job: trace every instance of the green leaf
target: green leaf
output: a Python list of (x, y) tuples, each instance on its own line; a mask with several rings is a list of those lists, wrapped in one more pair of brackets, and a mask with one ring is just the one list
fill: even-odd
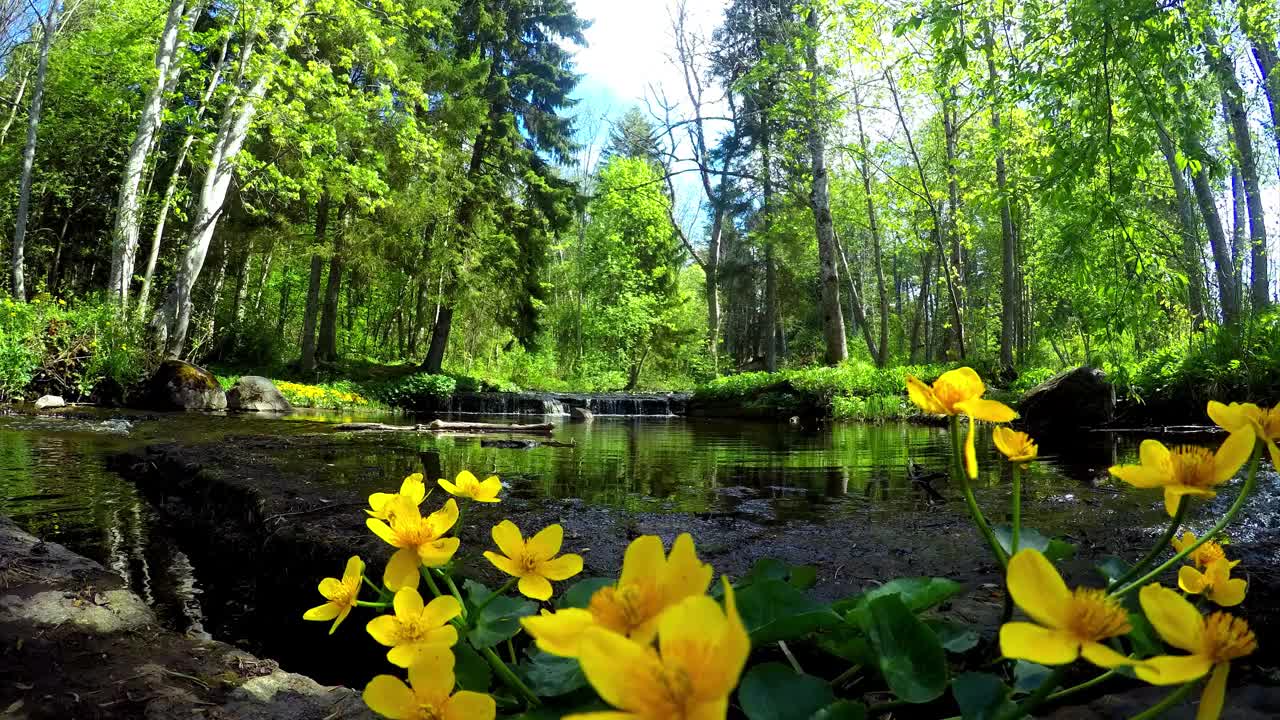
[(1023, 660), (1017, 660), (1014, 666), (1015, 683), (1014, 692), (1026, 694), (1033, 692), (1042, 685), (1045, 680), (1051, 673), (1052, 669), (1042, 665)]
[(964, 588), (961, 584), (946, 578), (926, 577), (897, 578), (880, 586), (834, 604), (834, 610), (842, 613), (849, 622), (865, 629), (869, 620), (867, 605), (873, 599), (890, 595), (897, 595), (912, 612), (921, 612), (940, 604), (960, 592)]
[(869, 636), (872, 646), (878, 657), (878, 664), (888, 686), (900, 699), (912, 703), (930, 702), (943, 694), (947, 685), (947, 669), (945, 653), (937, 637), (903, 602), (899, 594), (890, 594), (871, 599), (868, 604), (870, 615)]
[(961, 717), (965, 720), (989, 720), (1006, 715), (1015, 706), (1009, 699), (1011, 691), (999, 677), (986, 673), (968, 672), (957, 677), (952, 684), (952, 691), (961, 712)]
[[(478, 650), (492, 647), (514, 636), (520, 629), (519, 618), (535, 614), (537, 610), (537, 603), (506, 596), (500, 596), (492, 600), (477, 616), (474, 612), (468, 619), (474, 625), (467, 635), (470, 644)], [(469, 580), (464, 583), (464, 591), (472, 607), (477, 607), (493, 593), (481, 584)]]
[(491, 682), (491, 670), (488, 664), (478, 652), (468, 645), (460, 643), (453, 647), (455, 659), (455, 671), (456, 681), (462, 689), (477, 692), (488, 692)]
[(835, 699), (829, 684), (817, 677), (797, 673), (789, 666), (779, 663), (767, 663), (750, 668), (742, 680), (738, 692), (738, 699), (749, 720), (809, 720), (815, 713), (831, 704)]
[(814, 713), (809, 720), (864, 720), (866, 716), (866, 709), (863, 704), (845, 700), (840, 700)]
[(562, 593), (556, 604), (558, 609), (571, 608), (587, 608), (594, 593), (604, 587), (614, 585), (616, 581), (608, 578), (588, 578), (577, 581)]
[(817, 568), (813, 566), (804, 565), (802, 566), (792, 566), (790, 570), (788, 581), (791, 585), (801, 590), (808, 590), (815, 586), (817, 582)]
[(758, 646), (772, 642), (797, 638), (819, 629), (834, 627), (841, 624), (841, 619), (826, 605), (817, 602), (801, 591), (786, 582), (776, 579), (768, 579), (743, 587), (736, 595), (737, 607), (754, 645)]
[(1122, 559), (1116, 556), (1107, 556), (1094, 567), (1108, 583), (1110, 583), (1123, 576), (1130, 570), (1130, 566)]
[(936, 635), (944, 649), (953, 653), (963, 653), (974, 648), (978, 643), (980, 638), (979, 633), (969, 625), (948, 620), (936, 619), (929, 619), (924, 622)]
[(587, 686), (587, 680), (577, 659), (561, 657), (536, 650), (534, 655), (520, 667), (532, 690), (541, 697), (555, 697), (567, 694)]
[[(1055, 562), (1068, 559), (1074, 556), (1076, 549), (1075, 545), (1060, 539), (1049, 539), (1035, 529), (1023, 527), (1020, 534), (1019, 545), (1019, 550), (1031, 548), (1041, 552), (1051, 562)], [(1000, 525), (993, 528), (1000, 545), (1006, 552), (1010, 552), (1012, 535), (1010, 525)]]

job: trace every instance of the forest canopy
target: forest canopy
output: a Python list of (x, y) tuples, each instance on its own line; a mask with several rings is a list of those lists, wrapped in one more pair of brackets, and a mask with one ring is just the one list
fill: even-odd
[[(71, 303), (111, 328), (98, 334), (115, 371), (136, 371), (160, 356), (311, 374), (344, 361), (397, 364), (530, 386), (617, 389), (687, 387), (731, 372), (863, 361), (877, 365), (965, 361), (1013, 377), (1022, 369), (1083, 363), (1116, 366), (1275, 324), (1277, 236), (1280, 232), (1280, 9), (1270, 0), (936, 2), (932, 0), (726, 0), (709, 29), (679, 0), (665, 5), (670, 32), (659, 38), (677, 77), (602, 118), (579, 103), (588, 20), (567, 0), (41, 0), (0, 0), (0, 218), (6, 227), (4, 288), (14, 302)], [(16, 310), (0, 322), (0, 365), (15, 362), (27, 334), (49, 331)]]

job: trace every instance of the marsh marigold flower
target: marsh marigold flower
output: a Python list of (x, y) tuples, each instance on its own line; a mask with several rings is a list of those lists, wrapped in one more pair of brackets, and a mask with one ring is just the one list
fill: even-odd
[(1197, 446), (1180, 446), (1171, 450), (1155, 439), (1144, 440), (1140, 447), (1140, 465), (1118, 465), (1110, 468), (1110, 474), (1138, 488), (1163, 488), (1167, 513), (1173, 517), (1183, 497), (1189, 495), (1212, 497), (1217, 493), (1213, 488), (1232, 478), (1251, 454), (1255, 440), (1253, 429), (1243, 427), (1233, 431), (1216, 452)]
[(347, 562), (342, 579), (326, 578), (319, 583), (319, 592), (328, 601), (324, 604), (313, 608), (304, 613), (303, 619), (317, 621), (334, 620), (329, 632), (331, 635), (356, 605), (365, 565), (358, 556), (352, 556)]
[(906, 376), (908, 393), (911, 400), (927, 414), (951, 416), (965, 414), (974, 419), (999, 423), (1009, 422), (1017, 417), (1017, 413), (1003, 403), (982, 398), (986, 388), (983, 382), (975, 371), (968, 367), (962, 367), (942, 374), (931, 386), (910, 375)]
[(427, 495), (422, 473), (415, 473), (404, 478), (399, 493), (374, 493), (369, 496), (370, 509), (365, 511), (372, 517), (383, 520), (388, 520), (388, 512), (396, 498), (405, 498), (417, 506), (421, 505)]
[(1257, 438), (1266, 444), (1274, 467), (1280, 471), (1280, 449), (1277, 445), (1280, 441), (1280, 403), (1270, 409), (1264, 409), (1252, 403), (1233, 403), (1226, 405), (1216, 401), (1209, 401), (1207, 409), (1209, 416), (1216, 424), (1229, 432), (1245, 427), (1252, 428)]
[(637, 538), (627, 547), (620, 576), (616, 585), (604, 587), (594, 593), (587, 608), (568, 608), (539, 616), (522, 618), (522, 624), (543, 651), (562, 656), (577, 657), (586, 628), (601, 627), (644, 645), (650, 644), (657, 633), (660, 619), (665, 611), (686, 598), (705, 594), (712, 578), (713, 568), (698, 559), (692, 536), (682, 533), (676, 539), (667, 557), (660, 537), (650, 535)]
[(470, 471), (463, 470), (458, 473), (454, 482), (443, 479), (438, 480), (439, 486), (451, 495), (467, 498), (478, 502), (495, 503), (500, 502), (498, 495), (502, 488), (501, 482), (497, 476), (491, 476), (483, 481), (479, 481)]
[(1104, 590), (1084, 588), (1068, 589), (1061, 576), (1044, 555), (1033, 549), (1023, 549), (1009, 560), (1006, 585), (1013, 600), (1034, 622), (1008, 622), (1001, 627), (999, 636), (1002, 654), (1009, 658), (1027, 660), (1046, 665), (1063, 665), (1082, 657), (1095, 665), (1108, 669), (1136, 663), (1105, 645), (1103, 641), (1126, 634), (1131, 630), (1126, 611), (1116, 600), (1107, 596)]
[(410, 667), (422, 652), (433, 647), (452, 648), (458, 641), (457, 629), (448, 622), (461, 613), (461, 604), (452, 596), (437, 597), (424, 606), (423, 599), (414, 588), (402, 588), (396, 594), (393, 601), (394, 614), (384, 614), (367, 623), (366, 629), (377, 642), (392, 649), (387, 654), (388, 661), (400, 667)]
[(1180, 685), (1200, 678), (1212, 671), (1212, 675), (1202, 693), (1196, 720), (1215, 720), (1221, 715), (1230, 661), (1253, 653), (1257, 646), (1255, 635), (1244, 620), (1220, 611), (1203, 618), (1193, 605), (1174, 591), (1156, 583), (1141, 588), (1139, 600), (1147, 619), (1166, 643), (1189, 653), (1185, 655), (1166, 655), (1149, 658), (1135, 668), (1137, 675), (1146, 682), (1158, 685)]
[(449, 648), (435, 647), (422, 653), (408, 670), (408, 685), (393, 675), (377, 675), (366, 687), (363, 694), (364, 703), (374, 712), (391, 720), (493, 720), (496, 716), (496, 703), (488, 694), (466, 691), (453, 692), (456, 680), (454, 670), (455, 659)]
[[(1213, 562), (1225, 558), (1225, 552), (1221, 544), (1215, 541), (1209, 540), (1200, 545), (1186, 559), (1201, 569), (1206, 568)], [(1184, 549), (1196, 543), (1198, 538), (1193, 532), (1185, 531), (1182, 536), (1171, 539), (1170, 544), (1176, 552), (1180, 552)]]
[(1178, 577), (1180, 589), (1190, 594), (1202, 594), (1212, 602), (1222, 607), (1230, 607), (1238, 605), (1244, 600), (1247, 589), (1247, 580), (1230, 577), (1230, 572), (1240, 562), (1223, 559), (1211, 561), (1202, 572), (1194, 567), (1187, 564), (1180, 569)]
[(1019, 463), (1027, 462), (1034, 459), (1038, 456), (1038, 447), (1036, 443), (1028, 434), (1014, 430), (1005, 426), (998, 426), (993, 431), (993, 441), (998, 450), (1008, 458), (1010, 462)]
[(458, 516), (457, 504), (452, 498), (440, 509), (424, 519), (412, 499), (401, 496), (391, 500), (388, 509), (389, 519), (385, 521), (369, 517), (365, 523), (373, 533), (397, 549), (388, 562), (384, 574), (384, 583), (389, 589), (398, 591), (402, 587), (417, 587), (419, 579), (419, 566), (440, 567), (449, 562), (459, 547), (459, 538), (444, 536), (456, 523)]
[(483, 554), (495, 567), (511, 576), (519, 578), (518, 589), (523, 595), (536, 600), (548, 600), (552, 594), (551, 581), (565, 580), (581, 572), (583, 565), (581, 555), (567, 554), (557, 556), (563, 543), (563, 528), (558, 524), (551, 525), (536, 534), (526, 542), (517, 526), (508, 519), (491, 528), (493, 540), (505, 556), (488, 550)]
[(732, 587), (725, 580), (724, 609), (711, 597), (702, 595), (687, 598), (664, 613), (659, 622), (656, 651), (650, 645), (637, 643), (601, 627), (590, 627), (584, 633), (579, 661), (587, 679), (605, 701), (621, 711), (569, 715), (564, 720), (669, 720), (676, 717), (691, 720), (723, 720), (727, 714), (729, 695), (736, 686), (750, 650), (749, 638), (736, 609)]

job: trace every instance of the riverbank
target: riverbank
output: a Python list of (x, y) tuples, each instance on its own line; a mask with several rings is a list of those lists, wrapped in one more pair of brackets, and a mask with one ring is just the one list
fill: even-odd
[(275, 661), (259, 658), (220, 642), (190, 638), (162, 628), (141, 598), (124, 588), (120, 578), (92, 561), (22, 531), (0, 515), (0, 702), (3, 718), (131, 720), (138, 718), (215, 717), (221, 720), (251, 720), (321, 718), (373, 719), (354, 690), (323, 686), (303, 676), (283, 671)]

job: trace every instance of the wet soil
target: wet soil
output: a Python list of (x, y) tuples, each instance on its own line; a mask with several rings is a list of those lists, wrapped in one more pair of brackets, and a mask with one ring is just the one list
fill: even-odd
[[(287, 437), (236, 437), (210, 444), (157, 444), (116, 457), (112, 464), (160, 509), (203, 577), (205, 610), (212, 633), (323, 682), (360, 686), (383, 664), (382, 653), (368, 639), (358, 616), (329, 637), (319, 624), (301, 621), (302, 611), (320, 601), (314, 589), (319, 578), (339, 575), (347, 556), (359, 553), (376, 573), (392, 550), (363, 527), (368, 483), (334, 471), (335, 459), (376, 453), (380, 461), (368, 468), (383, 481), (376, 489), (395, 490), (400, 478), (385, 477), (388, 454), (397, 457), (406, 474), (432, 466), (408, 448), (367, 436), (321, 435)], [(963, 582), (969, 591), (945, 609), (955, 617), (994, 630), (1002, 599), (996, 567), (983, 553), (977, 532), (966, 522), (957, 492), (942, 486), (937, 496), (887, 512), (872, 503), (833, 503), (832, 512), (782, 516), (775, 490), (726, 487), (714, 512), (647, 512), (595, 506), (573, 499), (548, 499), (515, 482), (499, 505), (466, 504), (458, 572), (494, 587), (504, 579), (479, 554), (491, 545), (488, 528), (507, 517), (528, 532), (557, 521), (565, 527), (565, 550), (584, 555), (584, 576), (615, 576), (627, 543), (641, 534), (657, 534), (669, 543), (678, 533), (691, 532), (702, 556), (720, 573), (739, 578), (761, 557), (817, 567), (816, 597), (827, 600), (849, 595), (896, 576), (941, 575)], [(1263, 711), (1280, 705), (1276, 684), (1280, 627), (1280, 539), (1276, 532), (1274, 500), (1247, 520), (1252, 530), (1231, 548), (1249, 570), (1251, 587), (1246, 613), (1264, 649), (1233, 671), (1230, 717), (1273, 717)], [(1082, 488), (1070, 538), (1079, 548), (1076, 560), (1066, 564), (1069, 582), (1094, 582), (1091, 563), (1112, 552), (1133, 558), (1146, 549), (1156, 531), (1133, 522), (1122, 507), (1105, 509)], [(1151, 700), (1122, 680), (1103, 689), (1118, 694), (1077, 700), (1083, 704), (1059, 711), (1062, 718), (1124, 717), (1134, 702)], [(1027, 515), (1051, 512), (1031, 498)], [(427, 504), (443, 501), (438, 492)]]

